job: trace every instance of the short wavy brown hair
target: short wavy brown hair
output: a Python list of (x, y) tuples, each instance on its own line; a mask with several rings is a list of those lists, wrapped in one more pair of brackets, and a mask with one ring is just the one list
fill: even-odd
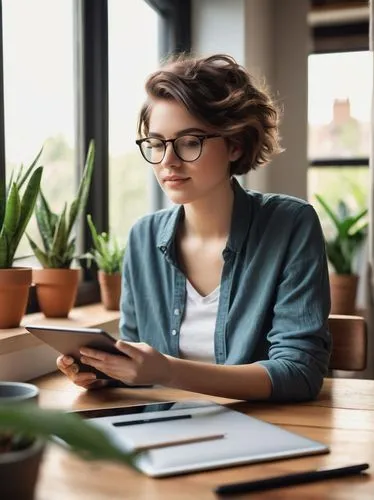
[(282, 151), (280, 144), (279, 129), (280, 110), (275, 103), (264, 85), (255, 84), (252, 76), (229, 55), (220, 54), (199, 58), (184, 54), (180, 54), (165, 61), (161, 68), (146, 79), (145, 87), (148, 97), (140, 112), (138, 124), (138, 137), (148, 136), (150, 115), (152, 107), (152, 99), (170, 99), (183, 104), (192, 115), (228, 140), (241, 146), (243, 153), (239, 159), (231, 163), (230, 175), (241, 175), (269, 162), (274, 155)]

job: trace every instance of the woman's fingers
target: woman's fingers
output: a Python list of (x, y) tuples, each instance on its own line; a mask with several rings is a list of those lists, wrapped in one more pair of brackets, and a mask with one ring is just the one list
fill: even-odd
[(103, 387), (105, 381), (101, 381), (97, 380), (96, 375), (91, 372), (80, 372), (78, 364), (74, 362), (73, 358), (69, 356), (59, 356), (56, 361), (57, 366), (59, 370), (63, 373), (75, 384), (86, 389)]

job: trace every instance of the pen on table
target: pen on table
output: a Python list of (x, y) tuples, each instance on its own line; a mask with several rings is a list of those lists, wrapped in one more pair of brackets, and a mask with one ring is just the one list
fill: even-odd
[(214, 489), (214, 492), (218, 494), (224, 494), (243, 493), (270, 489), (306, 483), (327, 479), (337, 478), (360, 473), (361, 472), (369, 468), (369, 464), (365, 463), (360, 464), (334, 468), (326, 468), (278, 476), (252, 481), (228, 484), (219, 486)]
[(113, 422), (112, 425), (116, 427), (128, 426), (129, 425), (134, 425), (150, 423), (163, 422), (175, 420), (188, 419), (192, 418), (192, 414), (184, 414), (182, 415), (178, 415), (166, 417), (156, 417), (136, 420), (126, 421), (121, 421)]
[(147, 444), (145, 445), (141, 445), (134, 447), (132, 451), (139, 452), (168, 447), (179, 445), (190, 444), (194, 443), (207, 441), (212, 440), (221, 439), (225, 437), (225, 434), (211, 434), (209, 435), (193, 436), (176, 440), (172, 440)]

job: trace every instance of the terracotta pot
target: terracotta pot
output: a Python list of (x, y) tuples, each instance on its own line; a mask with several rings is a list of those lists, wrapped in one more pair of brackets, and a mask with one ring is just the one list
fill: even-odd
[(0, 480), (1, 498), (6, 499), (11, 499), (34, 500), (35, 488), (38, 478), (39, 468), (45, 447), (45, 443), (41, 440), (37, 438), (30, 446), (23, 450), (14, 451), (6, 453), (0, 453)]
[(69, 313), (74, 306), (76, 298), (80, 273), (80, 269), (33, 269), (32, 278), (36, 288), (37, 299), (41, 310), (47, 318), (58, 318), (67, 317)]
[(330, 275), (331, 307), (331, 314), (339, 314), (354, 315), (356, 312), (356, 298), (358, 282), (358, 276), (353, 274), (351, 275), (343, 275), (332, 273)]
[(120, 306), (121, 284), (121, 273), (112, 274), (108, 274), (102, 271), (98, 271), (98, 279), (100, 286), (101, 295), (101, 299), (105, 309), (110, 310), (119, 310)]
[(26, 311), (27, 303), (29, 294), (29, 290), (32, 280), (32, 268), (13, 267), (15, 268), (4, 269), (0, 269), (0, 328), (15, 328), (19, 326), (20, 322)]

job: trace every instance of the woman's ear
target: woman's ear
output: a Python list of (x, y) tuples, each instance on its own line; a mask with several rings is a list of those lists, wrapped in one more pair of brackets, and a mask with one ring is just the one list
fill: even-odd
[(229, 147), (229, 161), (232, 162), (236, 161), (237, 160), (242, 156), (243, 152), (242, 146), (238, 143), (234, 142), (230, 142)]

